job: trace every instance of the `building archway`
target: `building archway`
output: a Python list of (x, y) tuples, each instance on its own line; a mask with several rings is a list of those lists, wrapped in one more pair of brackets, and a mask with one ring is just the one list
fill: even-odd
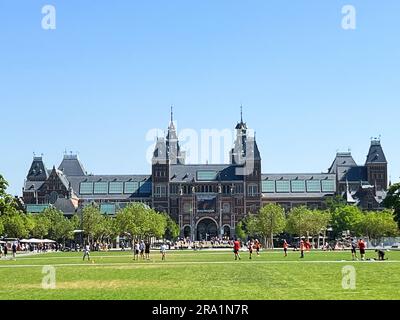
[(230, 240), (231, 236), (231, 229), (229, 225), (225, 225), (223, 228), (223, 236), (229, 238)]
[(197, 241), (209, 241), (213, 238), (219, 237), (218, 236), (218, 226), (215, 220), (210, 218), (204, 218), (199, 221), (197, 225)]
[(191, 227), (187, 225), (185, 227), (184, 225), (183, 231), (183, 235), (184, 239), (189, 238), (191, 238)]

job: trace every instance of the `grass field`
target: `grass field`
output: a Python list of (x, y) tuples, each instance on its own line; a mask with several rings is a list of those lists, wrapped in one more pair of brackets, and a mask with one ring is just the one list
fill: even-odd
[[(134, 261), (129, 252), (92, 253), (92, 262), (83, 262), (81, 253), (57, 253), (20, 257), (15, 261), (0, 260), (0, 299), (57, 300), (94, 300), (98, 299), (163, 300), (231, 300), (283, 300), (332, 299), (337, 300), (400, 299), (400, 252), (388, 252), (389, 262), (352, 262), (350, 252), (315, 252), (307, 254), (305, 260), (300, 261), (298, 252), (289, 252), (289, 258), (284, 258), (282, 252), (263, 252), (261, 257), (255, 257), (250, 261), (247, 253), (242, 253), (242, 261), (234, 261), (232, 251), (220, 251), (184, 252), (168, 252), (167, 262), (162, 262), (158, 252), (153, 252), (151, 261)], [(356, 267), (356, 290), (343, 290), (342, 285), (342, 268), (349, 265)], [(53, 266), (56, 271), (56, 290), (42, 290), (43, 266)], [(367, 258), (375, 258), (375, 252), (369, 252)]]

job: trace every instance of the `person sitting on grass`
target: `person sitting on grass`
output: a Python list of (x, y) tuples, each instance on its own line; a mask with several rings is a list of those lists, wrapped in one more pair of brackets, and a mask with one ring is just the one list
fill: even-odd
[(389, 259), (386, 258), (385, 260), (385, 254), (384, 250), (377, 250), (379, 249), (375, 250), (375, 251), (378, 255), (378, 261), (384, 261)]

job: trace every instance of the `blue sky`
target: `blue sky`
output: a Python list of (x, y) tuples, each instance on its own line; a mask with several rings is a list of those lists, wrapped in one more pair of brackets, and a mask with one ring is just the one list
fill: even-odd
[[(337, 150), (345, 151), (350, 148), (356, 161), (363, 165), (371, 138), (380, 135), (389, 162), (391, 179), (398, 182), (400, 175), (399, 127), (400, 65), (399, 21), (400, 2), (363, 0), (329, 1), (312, 0), (296, 1), (239, 0), (103, 1), (36, 1), (0, 0), (0, 108), (1, 114), (0, 171), (10, 183), (9, 192), (19, 195), (34, 153), (44, 155), (47, 166), (59, 165), (65, 149), (78, 152), (87, 170), (94, 173), (150, 173), (150, 167), (146, 160), (146, 151), (152, 143), (145, 140), (147, 132), (153, 128), (165, 129), (169, 119), (169, 105), (174, 104), (179, 129), (232, 129), (239, 118), (239, 106), (243, 103), (245, 120), (255, 130), (262, 155), (264, 172), (323, 172), (330, 166)], [(57, 12), (57, 30), (46, 31), (41, 28), (41, 8), (46, 4), (55, 5)], [(352, 4), (357, 9), (357, 30), (342, 30), (342, 6)]]

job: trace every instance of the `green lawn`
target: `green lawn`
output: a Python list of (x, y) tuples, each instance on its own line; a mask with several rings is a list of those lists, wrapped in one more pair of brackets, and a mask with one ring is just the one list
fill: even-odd
[[(162, 262), (158, 252), (154, 252), (151, 261), (133, 261), (131, 254), (122, 252), (92, 253), (93, 262), (83, 262), (81, 253), (65, 253), (38, 255), (26, 257), (19, 257), (17, 261), (0, 260), (0, 299), (79, 299), (83, 300), (102, 299), (129, 299), (138, 300), (142, 299), (153, 300), (165, 299), (202, 300), (222, 300), (226, 299), (245, 300), (326, 299), (400, 299), (400, 252), (388, 252), (389, 262), (352, 262), (350, 252), (315, 252), (307, 254), (305, 260), (300, 261), (298, 252), (289, 252), (289, 258), (284, 258), (282, 252), (266, 252), (250, 261), (247, 253), (242, 253), (242, 261), (234, 261), (232, 252), (209, 251), (197, 252), (168, 252), (167, 262)], [(355, 267), (357, 273), (356, 290), (346, 290), (342, 289), (342, 268), (349, 265)], [(45, 265), (54, 266), (56, 271), (56, 290), (42, 290), (42, 270)], [(369, 252), (367, 257), (374, 258), (376, 252)]]

